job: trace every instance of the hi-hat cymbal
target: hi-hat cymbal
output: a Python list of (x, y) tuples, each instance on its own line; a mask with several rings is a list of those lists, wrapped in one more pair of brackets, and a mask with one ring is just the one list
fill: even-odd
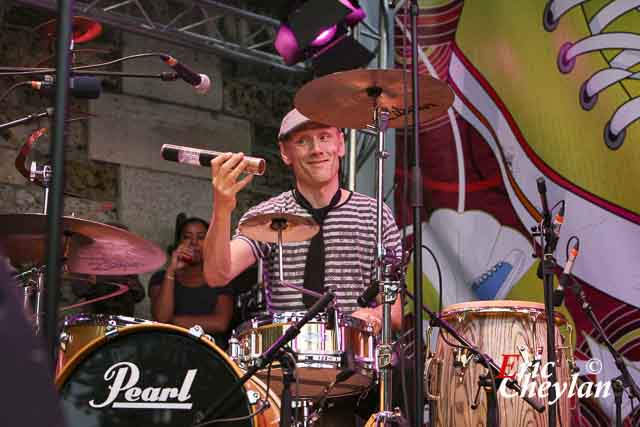
[(283, 243), (305, 241), (310, 239), (319, 231), (319, 227), (313, 219), (292, 214), (284, 213), (271, 213), (267, 214), (259, 214), (248, 219), (239, 225), (239, 230), (241, 234), (254, 240), (269, 243), (278, 243), (278, 225), (282, 230), (282, 239)]
[[(65, 264), (68, 271), (74, 273), (96, 275), (121, 275), (138, 274), (153, 271), (164, 265), (166, 258), (164, 251), (156, 245), (126, 230), (97, 222), (73, 217), (62, 217), (62, 242), (64, 246), (61, 253), (66, 259)], [(42, 214), (10, 214), (0, 216), (0, 246), (3, 246), (13, 265), (32, 264), (40, 265), (46, 263), (47, 216)]]
[[(413, 108), (411, 74), (402, 70), (372, 69), (359, 69), (331, 74), (312, 81), (304, 85), (297, 93), (294, 100), (295, 107), (303, 114), (316, 122), (342, 128), (362, 129), (373, 122), (374, 100), (380, 108), (390, 112), (389, 128), (401, 128), (405, 126), (405, 116), (409, 125), (413, 123)], [(453, 102), (453, 93), (445, 82), (425, 75), (420, 75), (418, 80), (419, 96), (419, 120), (421, 124), (427, 123), (444, 114)], [(405, 101), (409, 107), (405, 115)], [(371, 94), (379, 94), (375, 99)]]

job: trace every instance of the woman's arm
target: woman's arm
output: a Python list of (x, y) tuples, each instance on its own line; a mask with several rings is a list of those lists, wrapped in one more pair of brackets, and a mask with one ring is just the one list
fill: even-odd
[(173, 271), (167, 270), (163, 277), (161, 285), (149, 286), (149, 293), (151, 301), (151, 311), (153, 319), (159, 322), (168, 323), (170, 322), (174, 315), (174, 302), (175, 272)]
[(215, 308), (211, 313), (204, 315), (178, 315), (173, 317), (171, 323), (185, 328), (189, 328), (196, 324), (202, 326), (207, 333), (223, 333), (228, 330), (233, 314), (233, 295), (219, 294)]

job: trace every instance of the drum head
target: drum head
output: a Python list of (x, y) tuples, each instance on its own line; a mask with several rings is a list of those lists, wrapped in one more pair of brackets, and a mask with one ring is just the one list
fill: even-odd
[[(195, 338), (184, 329), (167, 325), (138, 325), (121, 328), (116, 336), (94, 341), (80, 352), (62, 372), (58, 379), (60, 395), (68, 426), (73, 427), (188, 426), (201, 421), (204, 412), (230, 389), (239, 378), (239, 370), (221, 350), (207, 340)], [(241, 388), (228, 399), (225, 412), (216, 414), (214, 418), (242, 417), (250, 414), (252, 410), (247, 399), (245, 389)], [(251, 419), (240, 422), (234, 422), (233, 426), (253, 426)]]

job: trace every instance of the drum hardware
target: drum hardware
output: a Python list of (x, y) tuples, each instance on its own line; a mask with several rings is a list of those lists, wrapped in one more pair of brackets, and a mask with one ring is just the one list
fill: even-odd
[[(293, 410), (297, 413), (295, 417), (296, 420), (293, 426), (298, 427), (310, 427), (314, 426), (317, 422), (319, 418), (314, 415), (318, 411), (313, 411), (313, 408), (316, 407), (314, 403), (311, 399), (293, 399), (292, 406)], [(299, 415), (300, 408), (302, 411), (302, 416)]]
[(285, 346), (300, 333), (302, 327), (326, 308), (335, 298), (335, 294), (329, 291), (309, 309), (309, 311), (297, 322), (289, 327), (285, 333), (268, 348), (244, 374), (227, 392), (205, 411), (203, 418), (205, 420), (218, 411), (222, 413), (228, 403), (228, 398), (247, 382), (254, 375), (260, 370), (265, 368), (277, 358), (283, 368), (283, 387), (281, 413), (281, 426), (286, 427), (290, 426), (291, 420), (291, 402), (290, 385), (292, 381), (295, 381), (295, 359), (289, 352), (285, 350)]
[(197, 325), (192, 326), (188, 331), (190, 335), (197, 339), (199, 339), (205, 335), (205, 332), (202, 326), (195, 324)]
[(553, 256), (559, 239), (560, 227), (564, 219), (564, 202), (562, 202), (561, 212), (552, 224), (552, 213), (548, 205), (546, 184), (543, 177), (538, 177), (537, 182), (537, 187), (540, 198), (542, 211), (542, 217), (539, 225), (532, 230), (534, 237), (540, 237), (541, 254), (533, 254), (541, 259), (538, 275), (543, 280), (544, 300), (546, 315), (546, 344), (548, 367), (548, 380), (551, 384), (548, 395), (548, 427), (555, 427), (557, 422), (556, 389), (557, 378), (556, 367), (555, 329), (554, 312), (554, 270), (556, 263)]
[(456, 376), (459, 382), (462, 382), (466, 372), (468, 366), (475, 356), (469, 349), (465, 348), (453, 348), (454, 356), (453, 365)]
[(311, 295), (318, 299), (323, 298), (322, 294), (289, 283), (284, 280), (283, 261), (283, 243), (305, 241), (310, 239), (319, 232), (319, 227), (312, 218), (302, 217), (302, 216), (280, 212), (281, 213), (261, 214), (252, 217), (244, 221), (239, 226), (239, 231), (244, 235), (252, 239), (268, 243), (277, 243), (279, 258), (279, 284), (296, 290), (304, 294)]
[[(430, 354), (425, 361), (424, 386), (425, 396), (428, 400), (437, 401), (441, 399), (441, 392), (439, 385), (442, 378), (442, 370), (443, 364), (442, 360), (436, 359), (433, 354)], [(435, 368), (435, 373), (432, 377), (431, 368), (432, 364)], [(437, 395), (432, 393), (437, 392)], [(433, 390), (437, 387), (437, 390)]]

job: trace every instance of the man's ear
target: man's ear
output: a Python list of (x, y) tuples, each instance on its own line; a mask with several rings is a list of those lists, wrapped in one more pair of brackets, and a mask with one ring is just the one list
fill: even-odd
[(280, 140), (279, 145), (281, 157), (286, 166), (290, 166), (291, 164), (291, 162), (286, 152), (286, 147), (285, 147), (283, 142), (281, 141)]
[(345, 156), (346, 150), (345, 146), (344, 133), (339, 129), (337, 129), (338, 137), (339, 138), (338, 155), (341, 158)]

